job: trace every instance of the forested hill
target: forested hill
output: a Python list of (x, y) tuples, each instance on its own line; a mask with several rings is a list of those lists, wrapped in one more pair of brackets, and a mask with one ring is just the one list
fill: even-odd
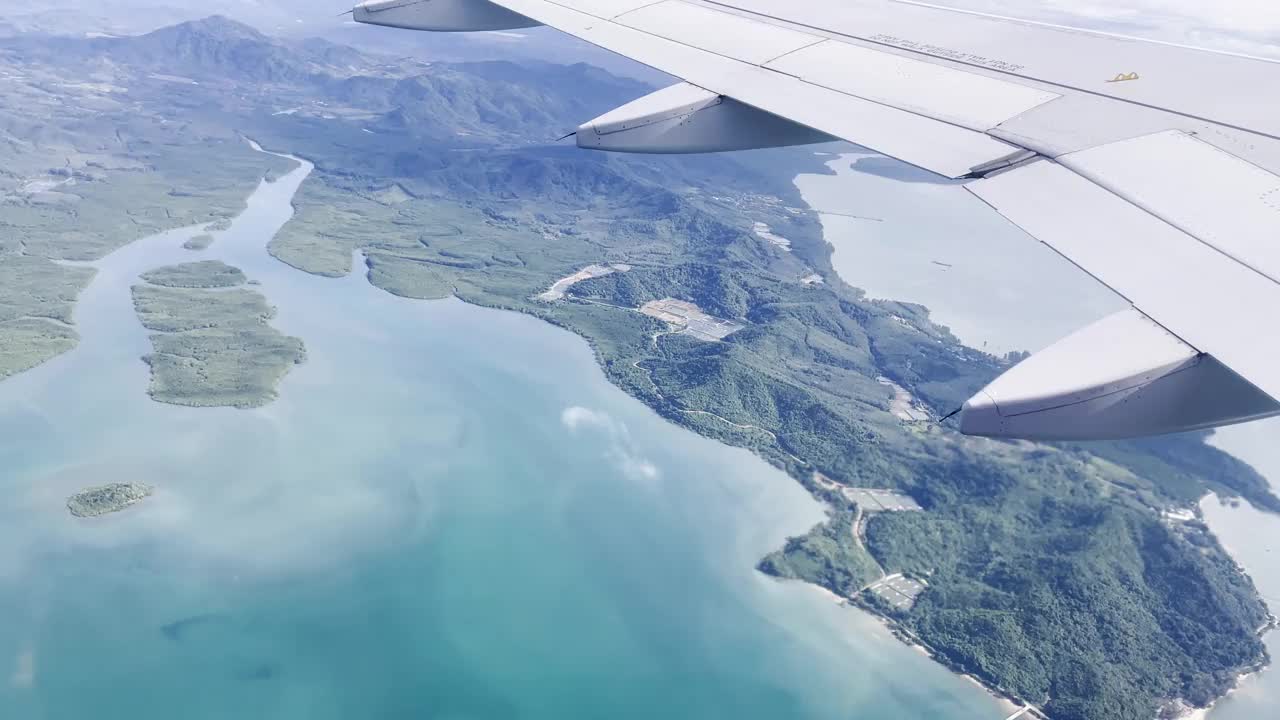
[[(9, 207), (6, 229), (41, 241), (3, 250), (91, 259), (128, 240), (145, 218), (149, 228), (190, 218), (173, 210), (191, 198), (231, 196), (247, 175), (241, 135), (312, 160), (317, 166), (295, 200), (296, 216), (271, 243), (271, 253), (301, 270), (330, 276), (348, 273), (358, 250), (371, 283), (407, 298), (447, 297), (533, 314), (587, 337), (611, 380), (675, 423), (757, 452), (788, 471), (832, 507), (830, 520), (763, 561), (762, 569), (852, 595), (883, 571), (908, 573), (929, 583), (917, 604), (895, 618), (949, 662), (1064, 719), (1147, 720), (1176, 697), (1201, 705), (1224, 693), (1234, 675), (1267, 659), (1257, 633), (1268, 613), (1250, 583), (1200, 522), (1172, 519), (1210, 490), (1275, 511), (1280, 505), (1258, 473), (1191, 434), (1140, 442), (1055, 446), (970, 439), (931, 423), (905, 422), (892, 413), (895, 383), (935, 413), (951, 409), (1006, 366), (1004, 361), (962, 346), (919, 305), (869, 300), (834, 274), (819, 223), (789, 182), (796, 169), (821, 167), (806, 150), (701, 158), (624, 157), (580, 152), (548, 142), (580, 122), (647, 91), (645, 86), (583, 66), (424, 63), (361, 53), (323, 42), (281, 42), (219, 18), (126, 39), (0, 42), (0, 65), (23, 68), (25, 93), (0, 106), (4, 132), (31, 141), (0, 145), (8, 166), (27, 174), (77, 161), (77, 185), (60, 190), (102, 207), (92, 233), (69, 233), (73, 204)], [(636, 310), (643, 302), (682, 299), (743, 327), (720, 342), (702, 342)], [(919, 500), (924, 512), (861, 514), (841, 487), (895, 488)], [(535, 299), (556, 281), (600, 262), (631, 268), (577, 283), (561, 301)], [(17, 108), (37, 102), (52, 120), (35, 129)], [(235, 162), (234, 178), (216, 173)]]

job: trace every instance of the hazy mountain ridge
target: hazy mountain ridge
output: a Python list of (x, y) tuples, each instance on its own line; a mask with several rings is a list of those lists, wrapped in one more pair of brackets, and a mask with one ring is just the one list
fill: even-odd
[[(131, 93), (166, 92), (179, 104), (184, 96), (208, 97), (198, 89), (172, 86), (172, 77), (228, 87), (257, 107), (273, 103), (280, 110), (315, 116), (367, 116), (368, 127), (424, 135), (436, 142), (474, 143), (525, 141), (548, 142), (603, 111), (652, 90), (641, 82), (619, 78), (587, 65), (559, 66), (546, 63), (428, 63), (409, 58), (370, 54), (321, 39), (285, 40), (269, 37), (246, 25), (218, 15), (135, 36), (115, 38), (56, 38), (27, 36), (0, 40), (0, 51), (15, 64), (38, 63), (74, 72), (87, 80), (107, 81), (127, 86)], [(569, 95), (554, 90), (570, 83), (577, 91)], [(350, 107), (334, 106), (336, 100)]]
[(224, 14), (264, 29), (281, 30), (304, 20), (304, 25), (313, 29), (336, 22), (334, 16), (341, 10), (348, 9), (352, 3), (338, 0), (204, 0), (197, 4), (182, 4), (157, 0), (45, 0), (38, 3), (8, 3), (16, 7), (6, 8), (0, 21), (0, 32), (81, 37), (98, 34), (135, 35), (211, 14)]
[(0, 41), (0, 47), (22, 53), (25, 60), (60, 65), (71, 62), (114, 63), (138, 69), (167, 69), (170, 74), (192, 73), (225, 81), (301, 82), (341, 73), (343, 64), (357, 61), (370, 66), (374, 62), (356, 51), (336, 54), (333, 47), (315, 42), (287, 42), (271, 38), (247, 25), (215, 14), (200, 20), (188, 21), (135, 36), (78, 38), (24, 35)]
[(537, 28), (505, 33), (439, 34), (429, 36), (355, 23), (347, 14), (355, 0), (208, 0), (194, 5), (152, 0), (48, 0), (38, 3), (11, 3), (0, 16), (0, 37), (29, 35), (60, 36), (72, 38), (137, 35), (214, 14), (224, 15), (274, 35), (291, 38), (322, 38), (373, 52), (411, 56), (423, 60), (452, 62), (494, 60), (548, 61), (564, 64), (586, 61), (621, 75), (661, 83), (662, 74), (548, 28)]

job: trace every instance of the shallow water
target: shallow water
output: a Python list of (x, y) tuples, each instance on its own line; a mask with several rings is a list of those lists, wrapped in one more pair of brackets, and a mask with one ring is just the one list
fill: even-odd
[(833, 245), (833, 268), (847, 283), (865, 290), (870, 297), (914, 302), (926, 306), (937, 323), (948, 326), (963, 343), (998, 355), (1015, 350), (1039, 350), (1071, 331), (1125, 306), (1119, 298), (1040, 243), (1013, 226), (954, 182), (939, 182), (931, 175), (891, 159), (864, 153), (844, 153), (826, 162), (835, 175), (800, 175), (794, 181), (809, 205), (819, 211), (826, 239)]
[[(877, 622), (799, 584), (774, 582), (751, 569), (759, 557), (822, 518), (821, 508), (793, 481), (753, 456), (672, 426), (606, 382), (584, 341), (532, 318), (444, 301), (409, 301), (378, 291), (358, 275), (336, 281), (300, 273), (268, 257), (264, 244), (291, 213), (290, 200), (309, 167), (255, 192), (246, 212), (203, 253), (179, 248), (198, 228), (149, 237), (108, 256), (75, 313), (83, 341), (73, 352), (0, 384), (0, 586), (0, 716), (20, 718), (486, 718), (641, 717), (1000, 718), (993, 699), (892, 638)], [(130, 305), (129, 287), (141, 271), (173, 262), (216, 257), (244, 269), (279, 311), (273, 325), (306, 341), (309, 359), (283, 379), (278, 401), (258, 410), (176, 408), (147, 398), (149, 342)], [(135, 479), (156, 486), (155, 496), (123, 512), (95, 519), (72, 518), (65, 497), (87, 485)]]

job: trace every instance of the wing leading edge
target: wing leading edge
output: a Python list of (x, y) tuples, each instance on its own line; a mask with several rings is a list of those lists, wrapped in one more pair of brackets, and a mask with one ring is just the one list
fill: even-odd
[[(1227, 424), (1280, 414), (1280, 338), (1272, 319), (1280, 300), (1280, 96), (1222, 89), (1229, 80), (1280, 86), (1280, 65), (1267, 61), (893, 2), (833, 3), (828, 0), (693, 2), (676, 0), (377, 0), (356, 7), (357, 21), (428, 30), (497, 29), (543, 23), (688, 81), (613, 111), (579, 128), (580, 146), (637, 152), (700, 152), (845, 139), (947, 177), (968, 179), (967, 190), (1127, 299), (1134, 308), (1074, 334), (1018, 365), (967, 403), (961, 431), (991, 436), (1077, 439), (1125, 437)], [(1103, 77), (1064, 67), (1062, 60), (1073, 48), (1089, 50), (1080, 66), (1134, 68)]]

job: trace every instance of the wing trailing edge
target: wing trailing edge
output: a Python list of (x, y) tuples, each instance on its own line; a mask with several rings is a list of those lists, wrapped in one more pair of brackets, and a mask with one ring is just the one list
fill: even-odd
[(609, 151), (665, 154), (715, 152), (787, 146), (834, 141), (838, 139), (781, 117), (768, 113), (687, 83), (678, 83), (635, 100), (580, 126), (576, 132), (577, 144), (583, 148)]
[(959, 427), (964, 434), (1044, 440), (1090, 440), (1127, 438), (1220, 426), (1280, 414), (1280, 404), (1207, 354), (1201, 353), (1138, 311), (1130, 308), (1105, 318), (1078, 331), (1014, 366), (964, 404)]
[(540, 23), (487, 0), (372, 0), (358, 5), (353, 9), (353, 17), (357, 22), (406, 29), (441, 32), (461, 32), (517, 29), (538, 26)]

